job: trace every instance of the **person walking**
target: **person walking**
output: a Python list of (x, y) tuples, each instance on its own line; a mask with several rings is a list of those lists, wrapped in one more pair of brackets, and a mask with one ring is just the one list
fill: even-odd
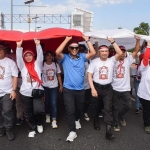
[[(65, 39), (57, 49), (56, 52), (56, 56), (59, 61), (61, 61), (63, 67), (64, 73), (63, 93), (65, 106), (66, 106), (67, 115), (67, 119), (70, 130), (70, 132), (66, 140), (67, 141), (73, 142), (74, 140), (77, 136), (76, 129), (80, 129), (81, 128), (80, 119), (80, 115), (82, 111), (83, 107), (84, 99), (84, 78), (85, 62), (93, 57), (96, 53), (89, 39), (90, 38), (83, 35), (83, 38), (86, 42), (88, 46), (90, 51), (87, 54), (79, 53), (79, 45), (76, 41), (70, 40), (73, 38), (71, 37), (66, 37)], [(68, 48), (69, 54), (64, 54), (62, 53), (64, 49), (67, 44), (69, 45)]]
[(99, 111), (101, 107), (101, 101), (103, 101), (104, 109), (104, 121), (106, 124), (106, 137), (107, 139), (111, 139), (115, 137), (114, 136), (111, 131), (111, 125), (113, 124), (112, 109), (112, 102), (113, 90), (111, 85), (113, 74), (113, 69), (116, 62), (118, 61), (121, 54), (122, 53), (120, 49), (116, 43), (113, 38), (108, 38), (108, 40), (113, 46), (116, 52), (115, 56), (110, 57), (112, 58), (108, 58), (109, 56), (109, 50), (107, 46), (105, 45), (101, 45), (99, 48), (99, 58), (97, 58), (91, 61), (91, 62), (88, 69), (88, 77), (89, 83), (91, 88), (92, 98), (91, 102), (93, 111), (93, 118), (94, 120), (93, 125), (95, 130), (100, 130), (99, 119)]
[(4, 47), (1, 44), (0, 47), (0, 137), (2, 137), (6, 134), (8, 138), (9, 141), (14, 140), (15, 137), (12, 131), (14, 121), (14, 117), (13, 104), (16, 97), (16, 93), (18, 77), (18, 70), (15, 62), (9, 58), (8, 58), (5, 56), (6, 52)]
[(35, 60), (35, 55), (31, 49), (24, 49), (21, 47), (23, 40), (16, 42), (17, 44), (16, 56), (17, 60), (18, 67), (21, 72), (22, 80), (22, 84), (20, 88), (21, 98), (21, 99), (23, 106), (25, 116), (28, 124), (28, 128), (29, 132), (28, 137), (34, 137), (36, 133), (36, 128), (38, 132), (41, 133), (43, 132), (42, 119), (42, 114), (44, 111), (44, 100), (41, 98), (34, 98), (32, 95), (33, 88), (34, 89), (39, 89), (43, 90), (41, 78), (42, 69), (43, 59), (43, 53), (42, 49), (40, 45), (40, 41), (36, 39), (34, 39), (35, 44), (36, 44), (37, 57)]

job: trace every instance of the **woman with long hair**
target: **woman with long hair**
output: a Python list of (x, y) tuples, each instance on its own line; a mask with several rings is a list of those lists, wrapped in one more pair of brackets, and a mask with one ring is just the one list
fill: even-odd
[(56, 62), (54, 58), (54, 54), (50, 51), (47, 51), (44, 56), (44, 62), (42, 72), (42, 78), (43, 84), (45, 91), (45, 97), (46, 115), (46, 123), (50, 123), (50, 106), (51, 108), (52, 124), (52, 128), (58, 128), (56, 119), (57, 117), (57, 106), (58, 92), (62, 92), (62, 87), (61, 72), (59, 65)]
[(20, 88), (21, 98), (22, 103), (25, 116), (28, 124), (28, 128), (29, 132), (28, 137), (34, 137), (36, 133), (36, 128), (38, 132), (41, 133), (43, 132), (42, 119), (42, 114), (44, 111), (44, 102), (42, 98), (34, 98), (32, 95), (33, 88), (34, 89), (39, 89), (43, 90), (41, 78), (41, 74), (43, 59), (43, 53), (42, 49), (40, 45), (40, 41), (36, 39), (34, 39), (35, 44), (36, 44), (37, 57), (35, 60), (35, 55), (31, 49), (24, 49), (21, 47), (23, 40), (15, 43), (17, 43), (17, 47), (16, 54), (18, 67), (21, 72), (22, 78), (22, 84)]

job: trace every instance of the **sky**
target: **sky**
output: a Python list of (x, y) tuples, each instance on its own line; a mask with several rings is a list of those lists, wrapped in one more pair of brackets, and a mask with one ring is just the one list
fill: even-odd
[[(132, 31), (136, 27), (138, 27), (141, 22), (149, 23), (150, 26), (150, 0), (89, 0), (53, 0), (35, 0), (33, 1), (35, 2), (30, 5), (39, 6), (48, 6), (46, 7), (31, 7), (30, 13), (33, 14), (61, 14), (61, 15), (65, 14), (70, 15), (74, 11), (74, 7), (77, 7), (88, 11), (93, 12), (94, 16), (92, 26), (92, 30), (114, 29), (116, 29), (120, 27), (128, 29)], [(10, 14), (11, 12), (11, 0), (0, 0), (0, 11), (4, 14)], [(13, 14), (29, 14), (29, 7), (25, 6), (13, 6)], [(46, 28), (55, 27), (59, 27), (70, 28), (69, 24), (63, 25), (65, 24), (43, 24), (37, 23), (36, 26), (42, 27), (39, 29), (41, 30)], [(13, 23), (13, 29), (15, 30), (28, 31), (29, 27), (28, 23)], [(13, 0), (13, 5), (24, 5), (25, 0)], [(5, 26), (6, 29), (10, 29), (11, 27), (10, 23), (6, 23)], [(35, 23), (33, 22), (30, 26), (31, 30), (35, 29)]]

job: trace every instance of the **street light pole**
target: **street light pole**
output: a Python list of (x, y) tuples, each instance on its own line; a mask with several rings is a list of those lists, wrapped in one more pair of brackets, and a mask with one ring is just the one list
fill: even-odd
[(11, 30), (13, 30), (13, 0), (11, 0)]
[(38, 30), (39, 32), (39, 29), (42, 27), (36, 27)]
[(30, 31), (30, 25), (31, 21), (30, 16), (30, 3), (34, 2), (34, 0), (31, 0), (23, 2), (26, 4), (29, 4), (29, 16), (28, 20), (29, 26), (29, 33)]
[(35, 30), (36, 32), (36, 28), (37, 18), (40, 18), (36, 16), (36, 17), (31, 18), (34, 19), (35, 19)]

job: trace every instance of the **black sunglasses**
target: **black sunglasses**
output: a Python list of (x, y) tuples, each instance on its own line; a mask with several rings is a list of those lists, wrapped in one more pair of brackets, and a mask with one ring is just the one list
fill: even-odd
[(79, 47), (70, 47), (72, 51), (73, 50), (76, 49), (74, 50), (79, 50)]

